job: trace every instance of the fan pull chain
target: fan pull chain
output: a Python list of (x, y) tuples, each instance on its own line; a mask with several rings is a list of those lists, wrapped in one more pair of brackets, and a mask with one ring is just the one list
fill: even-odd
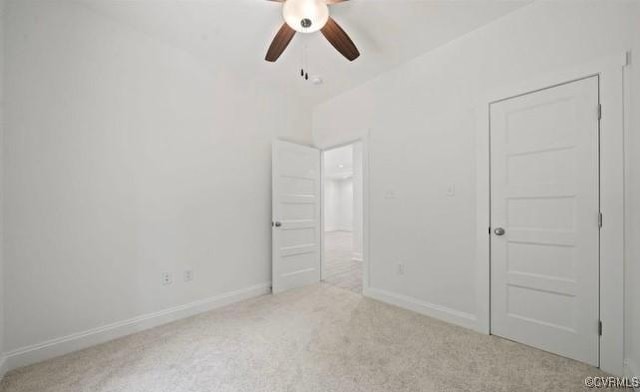
[(309, 76), (308, 71), (304, 70), (307, 68), (307, 64), (308, 60), (307, 59), (308, 56), (307, 51), (307, 47), (306, 45), (302, 47), (301, 56), (301, 61), (300, 76), (306, 80), (304, 81), (309, 81)]
[(305, 73), (304, 69), (305, 65), (304, 50), (304, 45), (301, 51), (301, 77), (304, 77), (304, 73)]
[(302, 47), (301, 53), (301, 57), (300, 76), (306, 81), (310, 80), (309, 79), (309, 75), (307, 66), (308, 64), (308, 49), (306, 45)]

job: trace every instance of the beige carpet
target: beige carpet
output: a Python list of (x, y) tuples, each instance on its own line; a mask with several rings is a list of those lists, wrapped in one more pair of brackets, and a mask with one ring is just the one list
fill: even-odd
[(137, 334), (9, 373), (2, 382), (0, 390), (7, 392), (87, 392), (124, 391), (136, 392), (267, 391), (364, 391), (368, 392), (421, 391), (581, 391), (585, 376), (602, 374), (592, 367), (505, 340), (480, 334), (365, 298), (350, 291), (322, 284), (273, 296), (264, 296)]
[(324, 238), (324, 244), (323, 267), (322, 276), (325, 283), (338, 287), (350, 290), (356, 293), (362, 293), (362, 276), (363, 272), (362, 261), (353, 260), (353, 236), (351, 232), (341, 231), (334, 231), (332, 232), (326, 232)]

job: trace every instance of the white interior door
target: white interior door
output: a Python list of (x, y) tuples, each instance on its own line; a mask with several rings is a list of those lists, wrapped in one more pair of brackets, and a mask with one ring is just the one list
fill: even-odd
[(599, 362), (599, 117), (599, 77), (595, 76), (491, 104), (491, 330), (494, 334), (597, 366)]
[(272, 211), (273, 215), (272, 230), (272, 284), (274, 293), (318, 282), (320, 281), (320, 214), (321, 188), (320, 151), (314, 148), (283, 141), (274, 141), (272, 159)]

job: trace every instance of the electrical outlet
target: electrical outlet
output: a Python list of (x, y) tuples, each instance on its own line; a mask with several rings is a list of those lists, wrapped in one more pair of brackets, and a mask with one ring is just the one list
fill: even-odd
[(447, 188), (447, 190), (446, 195), (450, 197), (451, 197), (455, 196), (456, 192), (456, 188), (455, 184), (449, 184)]
[(189, 282), (193, 280), (193, 270), (188, 269), (190, 270), (184, 270), (184, 280), (185, 282)]
[(172, 284), (172, 277), (170, 273), (166, 272), (162, 274), (162, 285), (168, 285)]
[(405, 270), (404, 268), (404, 264), (400, 263), (398, 263), (397, 266), (397, 274), (400, 275), (404, 275)]

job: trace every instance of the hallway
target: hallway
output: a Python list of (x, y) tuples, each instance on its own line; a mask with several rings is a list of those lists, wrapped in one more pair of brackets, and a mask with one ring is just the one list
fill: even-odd
[(362, 275), (363, 271), (362, 264), (362, 260), (353, 260), (353, 237), (352, 232), (342, 231), (325, 232), (324, 248), (325, 252), (323, 270), (323, 281), (328, 284), (360, 294), (362, 293)]

